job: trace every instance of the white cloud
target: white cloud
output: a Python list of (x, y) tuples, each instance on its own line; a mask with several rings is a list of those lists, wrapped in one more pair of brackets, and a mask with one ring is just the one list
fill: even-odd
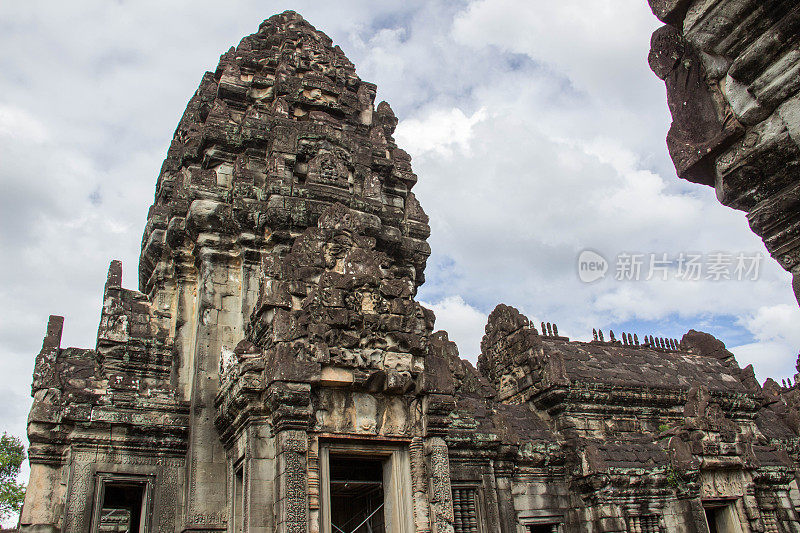
[(440, 156), (454, 156), (454, 150), (458, 150), (463, 153), (468, 151), (473, 134), (474, 126), (487, 118), (486, 110), (481, 108), (468, 117), (461, 109), (454, 108), (449, 110), (436, 109), (425, 115), (424, 119), (409, 119), (399, 124), (395, 136), (398, 143), (408, 151), (419, 154), (429, 152), (433, 152)]
[(753, 363), (758, 379), (763, 382), (767, 377), (776, 376), (789, 377), (792, 373), (790, 368), (787, 373), (787, 355), (800, 353), (800, 308), (789, 304), (780, 304), (761, 307), (754, 312), (739, 319), (738, 324), (751, 332), (755, 338), (757, 342), (750, 343), (730, 348), (736, 356), (742, 366)]
[(469, 304), (459, 295), (452, 295), (434, 303), (420, 302), (425, 306), (433, 310), (436, 316), (435, 330), (447, 330), (450, 340), (456, 342), (461, 357), (477, 365), (477, 357), (480, 352), (480, 344), (488, 316)]
[(39, 121), (24, 110), (5, 104), (0, 103), (0, 137), (5, 136), (21, 140), (28, 140), (35, 143), (39, 143), (44, 142), (47, 138), (47, 132), (45, 126)]
[(579, 91), (602, 92), (607, 99), (614, 100), (632, 95), (638, 98), (636, 79), (631, 78), (632, 72), (642, 73), (647, 68), (641, 58), (646, 58), (650, 34), (661, 24), (652, 15), (644, 2), (637, 0), (602, 0), (588, 3), (584, 0), (561, 0), (557, 2), (506, 0), (479, 0), (470, 4), (454, 21), (453, 34), (456, 41), (469, 46), (478, 47), (494, 45), (515, 53), (525, 54), (554, 70), (567, 76)]

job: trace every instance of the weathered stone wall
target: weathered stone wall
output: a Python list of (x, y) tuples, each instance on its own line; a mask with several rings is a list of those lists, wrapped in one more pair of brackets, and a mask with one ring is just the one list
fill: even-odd
[(715, 187), (719, 201), (727, 206), (745, 211), (752, 230), (762, 238), (771, 255), (794, 276), (794, 291), (800, 303), (800, 182), (798, 175), (800, 156), (800, 7), (792, 0), (648, 0), (656, 17), (667, 24), (652, 35), (650, 67), (666, 84), (668, 101), (673, 120), (667, 139), (667, 144), (678, 174), (683, 179)]

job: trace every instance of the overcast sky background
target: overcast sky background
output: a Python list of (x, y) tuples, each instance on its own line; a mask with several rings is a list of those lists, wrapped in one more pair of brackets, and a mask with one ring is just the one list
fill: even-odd
[[(753, 363), (759, 380), (792, 376), (800, 341), (800, 312), (790, 290), (790, 277), (768, 256), (760, 240), (750, 232), (744, 214), (718, 205), (712, 189), (677, 180), (663, 140), (669, 125), (664, 86), (647, 67), (650, 33), (659, 26), (644, 0), (492, 0), (376, 2), (372, 0), (227, 2), (142, 0), (0, 2), (0, 358), (0, 429), (22, 436), (29, 407), (31, 374), (49, 313), (66, 316), (62, 346), (94, 347), (105, 276), (110, 259), (123, 259), (125, 286), (134, 288), (141, 235), (161, 163), (182, 112), (205, 71), (215, 69), (220, 54), (257, 29), (261, 20), (286, 9), (296, 10), (340, 45), (364, 79), (378, 84), (378, 100), (388, 100), (400, 120), (397, 143), (411, 153), (419, 182), (414, 190), (431, 219), (433, 251), (419, 298), (437, 312), (437, 328), (448, 330), (465, 358), (475, 362), (487, 315), (499, 301), (516, 306), (535, 321), (557, 322), (561, 334), (589, 340), (592, 327), (678, 338), (690, 328), (706, 330), (723, 340), (743, 365)], [(578, 252), (589, 247), (613, 262), (619, 253), (764, 253), (758, 281), (616, 281), (612, 270), (605, 279), (589, 285), (577, 279)]]

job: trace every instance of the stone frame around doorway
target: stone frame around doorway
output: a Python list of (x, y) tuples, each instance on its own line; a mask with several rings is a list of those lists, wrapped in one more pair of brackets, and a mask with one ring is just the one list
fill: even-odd
[(134, 533), (151, 533), (152, 511), (152, 502), (154, 490), (154, 476), (145, 475), (122, 474), (107, 472), (97, 472), (95, 482), (95, 489), (92, 508), (91, 533), (100, 533), (101, 515), (104, 504), (107, 487), (116, 485), (131, 486), (129, 485), (140, 486), (142, 491), (140, 509), (139, 531)]
[[(738, 503), (740, 499), (708, 499), (701, 501), (704, 509), (707, 526), (710, 533), (741, 533), (743, 530), (739, 513)], [(709, 515), (714, 517), (713, 525), (709, 520)]]
[(349, 458), (360, 457), (378, 458), (383, 460), (384, 511), (385, 521), (388, 527), (386, 533), (414, 533), (410, 461), (407, 445), (376, 444), (369, 442), (348, 442), (320, 441), (319, 456), (321, 521), (319, 531), (323, 533), (332, 533), (330, 510), (331, 506), (330, 497), (330, 459), (332, 455)]

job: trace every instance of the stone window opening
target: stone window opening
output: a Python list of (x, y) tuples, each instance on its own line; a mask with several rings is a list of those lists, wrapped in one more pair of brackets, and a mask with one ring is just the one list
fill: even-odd
[(480, 499), (479, 485), (472, 485), (454, 484), (452, 488), (452, 496), (454, 515), (454, 533), (483, 533), (481, 497)]
[(628, 518), (628, 533), (661, 533), (664, 531), (661, 525), (661, 519), (660, 515), (654, 514), (644, 515), (632, 516)]
[(130, 476), (111, 474), (98, 474), (96, 486), (92, 533), (150, 533), (149, 518), (151, 505), (152, 485), (152, 480), (143, 476)]
[(742, 533), (742, 528), (738, 516), (735, 500), (715, 500), (711, 501), (704, 501), (703, 505), (705, 512), (705, 516), (710, 533)]
[(410, 467), (407, 450), (403, 447), (352, 443), (320, 443), (321, 533), (412, 533), (414, 528), (411, 495)]
[(762, 513), (762, 518), (764, 526), (764, 533), (781, 533), (778, 525), (777, 512), (774, 510), (763, 510)]

